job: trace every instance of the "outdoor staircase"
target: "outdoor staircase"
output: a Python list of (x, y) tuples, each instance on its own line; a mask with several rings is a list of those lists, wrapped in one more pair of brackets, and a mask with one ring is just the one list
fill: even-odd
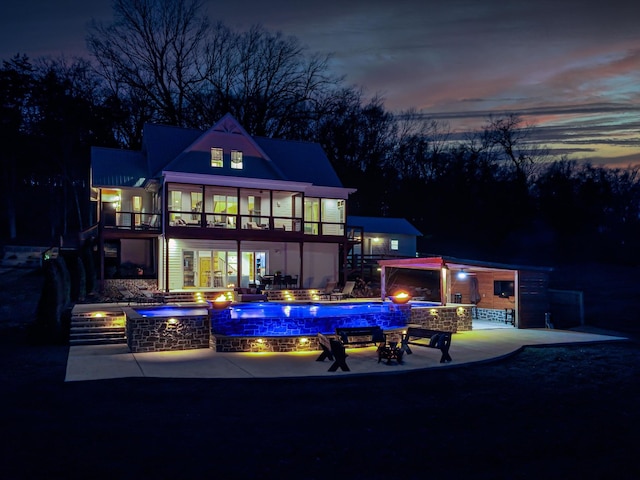
[(124, 315), (115, 315), (107, 314), (103, 316), (96, 316), (74, 315), (71, 320), (69, 342), (70, 346), (83, 345), (99, 345), (126, 344), (125, 318)]

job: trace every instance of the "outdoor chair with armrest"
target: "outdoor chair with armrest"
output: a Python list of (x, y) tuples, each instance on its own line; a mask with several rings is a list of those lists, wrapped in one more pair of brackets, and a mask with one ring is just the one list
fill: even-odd
[(318, 292), (318, 296), (322, 299), (329, 299), (331, 294), (333, 293), (336, 287), (336, 282), (327, 282), (327, 284), (323, 292)]
[(334, 299), (341, 300), (345, 298), (349, 298), (353, 296), (352, 292), (355, 286), (355, 281), (347, 281), (343, 287), (342, 291), (338, 292), (334, 292), (329, 295), (330, 299)]

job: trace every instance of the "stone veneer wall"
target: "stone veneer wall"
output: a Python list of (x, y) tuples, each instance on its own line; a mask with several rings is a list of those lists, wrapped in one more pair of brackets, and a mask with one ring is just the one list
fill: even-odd
[(217, 352), (300, 352), (321, 350), (319, 345), (317, 336), (302, 337), (298, 336), (288, 337), (250, 337), (228, 336), (211, 334), (210, 347)]
[(458, 306), (432, 307), (413, 307), (411, 311), (411, 324), (416, 324), (428, 329), (444, 331), (455, 333), (459, 331), (470, 331), (472, 328), (472, 317), (471, 312), (472, 306), (468, 305), (462, 305)]
[(185, 316), (176, 318), (176, 324), (170, 323), (167, 318), (148, 317), (128, 318), (126, 326), (127, 338), (127, 344), (133, 353), (209, 348), (210, 340), (210, 319), (206, 316)]
[(505, 309), (496, 309), (476, 308), (475, 318), (479, 320), (491, 321), (505, 323)]
[(157, 280), (154, 279), (138, 278), (135, 279), (105, 279), (104, 282), (103, 289), (108, 289), (108, 287), (117, 288), (137, 289), (142, 288), (150, 290), (157, 290)]

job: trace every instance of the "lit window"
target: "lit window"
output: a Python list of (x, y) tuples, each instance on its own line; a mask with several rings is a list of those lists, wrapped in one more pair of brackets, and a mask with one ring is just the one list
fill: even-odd
[(393, 250), (398, 250), (398, 240), (396, 239), (391, 239), (390, 242), (390, 249)]
[(242, 152), (233, 150), (231, 152), (231, 168), (234, 169), (242, 169), (243, 167), (243, 159)]
[(223, 167), (223, 149), (219, 148), (211, 148), (211, 166), (214, 167), (219, 168)]

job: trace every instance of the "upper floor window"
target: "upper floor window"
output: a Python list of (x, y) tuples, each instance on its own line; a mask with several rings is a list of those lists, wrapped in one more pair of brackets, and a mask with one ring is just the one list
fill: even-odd
[(399, 241), (396, 239), (391, 239), (390, 242), (390, 250), (397, 251), (399, 246)]
[(243, 156), (241, 151), (232, 150), (231, 153), (231, 168), (234, 169), (242, 169), (243, 167)]
[(214, 167), (219, 168), (223, 167), (223, 149), (221, 148), (211, 148), (211, 167)]

